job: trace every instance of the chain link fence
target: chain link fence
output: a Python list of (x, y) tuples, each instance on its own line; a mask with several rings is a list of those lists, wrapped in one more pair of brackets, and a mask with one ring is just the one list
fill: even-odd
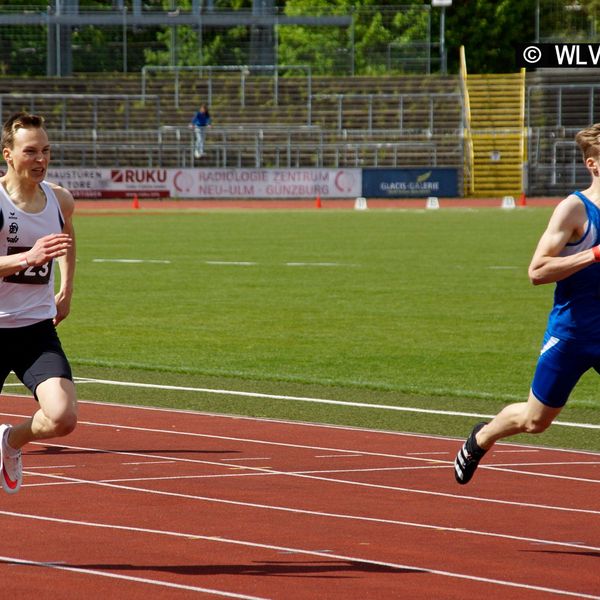
[(397, 72), (430, 73), (437, 60), (431, 51), (431, 6), (407, 0), (400, 6), (341, 9), (321, 8), (308, 15), (288, 1), (286, 8), (270, 7), (257, 14), (254, 6), (236, 10), (209, 5), (204, 7), (196, 0), (164, 4), (134, 0), (94, 3), (93, 7), (75, 0), (52, 0), (50, 4), (11, 5), (10, 1), (0, 5), (0, 75), (63, 76), (75, 73), (138, 72), (147, 64), (156, 66), (310, 64), (315, 74), (357, 75)]
[(589, 2), (585, 2), (558, 0), (537, 0), (536, 7), (535, 27), (536, 31), (536, 41), (542, 43), (561, 42), (587, 42), (598, 41), (600, 36), (598, 31), (600, 15), (600, 5)]

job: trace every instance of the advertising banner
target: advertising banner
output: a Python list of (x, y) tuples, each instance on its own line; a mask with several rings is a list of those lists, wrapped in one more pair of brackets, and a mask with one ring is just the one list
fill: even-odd
[(70, 190), (75, 198), (86, 199), (121, 198), (191, 198), (195, 199), (236, 198), (261, 199), (268, 198), (284, 199), (303, 198), (353, 198), (361, 195), (362, 187), (361, 169), (324, 169), (312, 168), (284, 169), (181, 169), (144, 168), (92, 169), (62, 168), (48, 170), (47, 179)]
[(425, 167), (423, 168), (397, 168), (363, 169), (362, 180), (363, 184), (362, 195), (368, 198), (417, 198), (433, 196), (446, 197), (455, 197), (459, 196), (458, 185), (458, 168), (439, 168)]

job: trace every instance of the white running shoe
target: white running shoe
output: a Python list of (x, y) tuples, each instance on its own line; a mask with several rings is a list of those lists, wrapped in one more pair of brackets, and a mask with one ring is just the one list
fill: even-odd
[(197, 150), (195, 150), (194, 153), (195, 158), (199, 158), (203, 155)]
[(12, 426), (4, 424), (0, 426), (0, 450), (1, 472), (0, 478), (3, 490), (10, 494), (14, 494), (18, 492), (22, 483), (22, 465), (21, 450), (16, 451), (8, 447), (8, 438), (9, 432)]

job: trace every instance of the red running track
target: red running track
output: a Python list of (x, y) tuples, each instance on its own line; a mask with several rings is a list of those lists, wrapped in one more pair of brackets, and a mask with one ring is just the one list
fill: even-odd
[[(455, 484), (451, 464), (461, 440), (377, 431), (82, 402), (78, 429), (66, 439), (28, 445), (24, 457), (25, 482), (18, 495), (0, 495), (2, 598), (51, 600), (96, 599), (264, 598), (292, 600), (335, 599), (495, 599), (600, 598), (598, 562), (600, 555), (600, 454), (497, 444), (469, 486)], [(31, 398), (3, 396), (1, 420), (14, 424), (36, 408)]]
[[(111, 211), (122, 212), (134, 208), (149, 212), (165, 210), (261, 210), (353, 210), (356, 199), (329, 199), (321, 201), (318, 206), (314, 199), (264, 199), (260, 200), (250, 199), (202, 199), (201, 200), (177, 199), (156, 200), (143, 198), (134, 204), (131, 199), (95, 200), (77, 200), (76, 211), (82, 214)], [(502, 198), (439, 198), (439, 208), (501, 208)], [(369, 198), (368, 203), (369, 209), (426, 209), (426, 198), (414, 199), (388, 199)], [(563, 198), (541, 197), (526, 199), (526, 207), (555, 206)]]

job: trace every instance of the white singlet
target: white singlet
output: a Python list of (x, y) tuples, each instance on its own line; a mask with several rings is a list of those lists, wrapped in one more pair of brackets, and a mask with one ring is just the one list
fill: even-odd
[[(13, 328), (27, 326), (56, 316), (53, 260), (39, 267), (27, 267), (13, 275), (0, 278), (0, 328)], [(56, 196), (48, 183), (42, 182), (40, 186), (46, 197), (46, 203), (44, 209), (37, 213), (28, 213), (16, 207), (1, 184), (0, 187), (0, 255), (4, 256), (27, 251), (32, 248), (36, 241), (43, 236), (63, 231), (64, 219)]]

